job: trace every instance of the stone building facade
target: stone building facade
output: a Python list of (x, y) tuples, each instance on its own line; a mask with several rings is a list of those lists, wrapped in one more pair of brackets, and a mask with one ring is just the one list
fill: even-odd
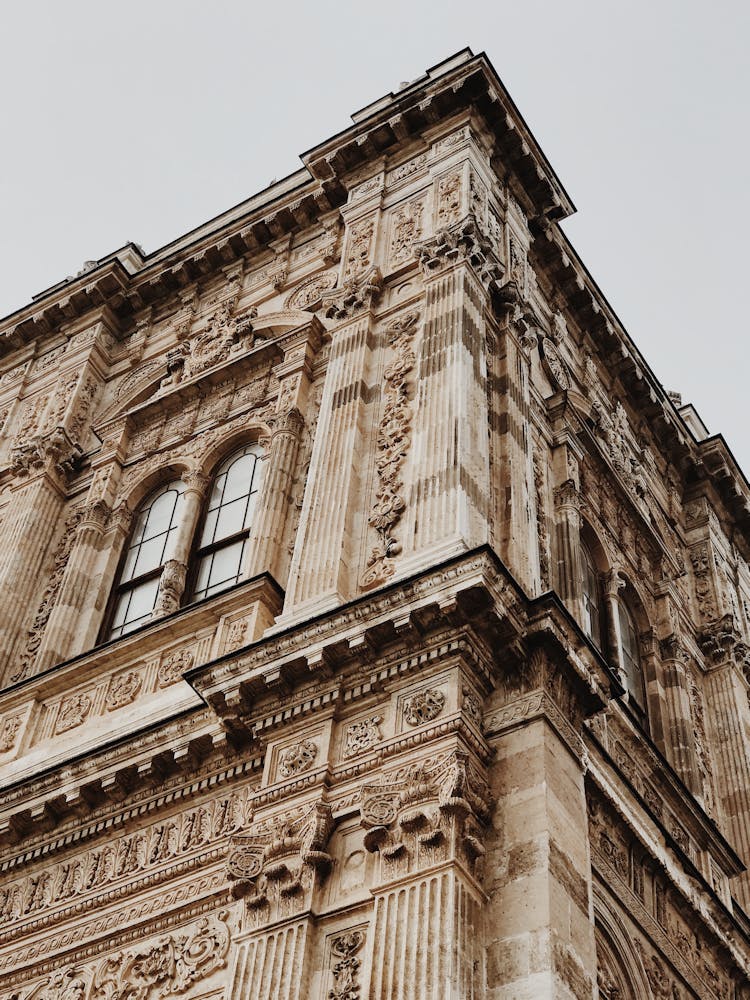
[(464, 51), (354, 115), (352, 126), (305, 154), (299, 171), (149, 257), (131, 244), (46, 291), (0, 326), (0, 997), (34, 1000), (481, 1000), (558, 998), (747, 1000), (750, 959), (750, 489), (721, 438), (708, 436), (694, 412), (662, 389), (558, 226), (573, 206), (487, 59)]

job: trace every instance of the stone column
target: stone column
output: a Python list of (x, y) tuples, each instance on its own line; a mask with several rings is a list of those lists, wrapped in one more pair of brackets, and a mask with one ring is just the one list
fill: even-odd
[(269, 450), (259, 503), (251, 534), (249, 549), (246, 560), (247, 576), (252, 577), (267, 571), (276, 579), (285, 524), (291, 501), (291, 494), (300, 442), (304, 421), (298, 409), (294, 408), (271, 419), (272, 425)]
[(362, 789), (361, 818), (366, 832), (364, 843), (368, 852), (380, 854), (379, 874), (373, 887), (374, 905), (368, 941), (366, 966), (370, 969), (369, 1000), (440, 998), (444, 1000), (457, 1000), (480, 995), (484, 972), (482, 908), (487, 898), (479, 885), (489, 804), (487, 787), (480, 765), (459, 748), (438, 753)]
[(159, 583), (159, 589), (152, 617), (160, 618), (172, 613), (179, 609), (185, 586), (188, 564), (195, 534), (210, 478), (197, 471), (191, 470), (184, 473), (181, 478), (185, 486), (181, 499), (178, 514), (178, 525), (167, 553)]
[(343, 287), (324, 296), (324, 309), (329, 317), (339, 320), (339, 325), (333, 329), (331, 349), (308, 476), (291, 565), (282, 622), (288, 623), (296, 618), (338, 605), (349, 596), (346, 592), (350, 568), (345, 562), (345, 548), (355, 510), (362, 504), (356, 489), (359, 480), (363, 417), (366, 407), (366, 381), (373, 349), (371, 307), (382, 286), (378, 268), (372, 268), (360, 278), (345, 282)]
[(582, 621), (581, 590), (582, 572), (580, 526), (580, 517), (581, 497), (576, 482), (572, 479), (568, 479), (554, 490), (555, 516), (555, 544), (556, 588), (563, 602), (576, 620)]
[(662, 682), (665, 702), (665, 716), (662, 735), (667, 758), (685, 784), (696, 796), (703, 797), (703, 788), (696, 755), (696, 743), (695, 726), (692, 716), (688, 672), (690, 668), (690, 655), (682, 644), (678, 635), (673, 634), (660, 641)]
[(5, 536), (0, 556), (0, 673), (5, 683), (18, 674), (18, 660), (25, 634), (29, 629), (31, 616), (35, 612), (40, 580), (45, 579), (46, 565), (51, 544), (57, 532), (65, 501), (65, 478), (76, 451), (64, 431), (58, 427), (50, 434), (38, 437), (13, 450), (11, 467), (16, 478), (4, 525)]
[(495, 805), (486, 861), (488, 902), (487, 913), (487, 999), (541, 1000), (593, 998), (596, 994), (596, 960), (586, 798), (584, 786), (583, 744), (579, 732), (583, 716), (572, 690), (572, 668), (566, 663), (554, 664), (543, 651), (535, 651), (519, 673), (498, 690), (485, 717), (485, 737), (496, 752), (489, 780)]
[(82, 512), (69, 552), (66, 556), (58, 593), (49, 597), (53, 602), (46, 625), (40, 622), (43, 632), (34, 664), (34, 672), (39, 672), (74, 655), (83, 648), (80, 644), (80, 616), (85, 604), (91, 599), (91, 587), (98, 555), (109, 516), (110, 509), (104, 500), (95, 500), (87, 504)]
[(490, 306), (489, 291), (501, 271), (471, 216), (417, 245), (417, 251), (423, 269), (425, 285), (421, 343), (417, 353), (415, 410), (411, 448), (411, 480), (403, 521), (404, 556), (400, 568), (406, 574), (489, 541), (489, 454), (486, 339), (486, 319)]
[[(708, 671), (705, 678), (705, 691), (708, 719), (709, 737), (713, 751), (718, 802), (723, 831), (746, 865), (750, 865), (750, 704), (748, 700), (748, 680), (750, 676), (750, 650), (742, 640), (731, 615), (727, 615), (706, 627), (700, 639), (706, 658)], [(745, 873), (732, 884), (732, 891), (746, 912), (750, 912), (750, 876)]]

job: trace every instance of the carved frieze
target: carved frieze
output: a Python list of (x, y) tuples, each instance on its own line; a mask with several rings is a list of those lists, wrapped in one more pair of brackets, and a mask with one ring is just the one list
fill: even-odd
[(140, 690), (142, 683), (142, 676), (133, 670), (113, 676), (105, 697), (105, 703), (108, 710), (113, 711), (132, 703)]
[(307, 310), (312, 312), (319, 308), (322, 301), (323, 294), (336, 286), (336, 273), (331, 271), (308, 278), (295, 288), (288, 296), (284, 304), (287, 310)]
[(378, 482), (373, 509), (367, 521), (379, 535), (379, 540), (371, 552), (362, 579), (362, 587), (367, 588), (380, 584), (391, 577), (395, 571), (394, 558), (401, 552), (401, 544), (393, 533), (407, 505), (403, 495), (402, 467), (410, 447), (412, 413), (409, 398), (409, 375), (417, 361), (411, 344), (420, 318), (416, 312), (411, 312), (391, 323), (387, 330), (389, 344), (395, 355), (384, 371), (386, 401), (378, 427), (376, 467)]
[(349, 234), (346, 263), (343, 276), (345, 281), (355, 279), (368, 270), (372, 262), (372, 249), (375, 230), (375, 217), (371, 215), (352, 224)]
[(405, 722), (410, 726), (416, 727), (432, 721), (440, 715), (443, 710), (446, 701), (444, 692), (438, 688), (422, 690), (408, 697), (403, 704), (403, 714)]
[(356, 930), (337, 935), (332, 941), (330, 947), (331, 957), (333, 962), (331, 971), (332, 985), (328, 994), (329, 1000), (360, 1000), (361, 995), (361, 987), (358, 981), (360, 969), (362, 962), (358, 954), (363, 948), (365, 941), (365, 934), (361, 931)]
[(158, 683), (160, 687), (166, 687), (178, 682), (182, 677), (183, 673), (190, 669), (193, 665), (194, 661), (194, 654), (191, 650), (185, 649), (180, 649), (169, 654), (159, 665), (157, 672)]
[(277, 772), (283, 778), (291, 778), (310, 769), (313, 765), (318, 753), (318, 745), (314, 740), (305, 739), (283, 748), (278, 755)]
[(61, 702), (58, 712), (55, 728), (55, 734), (62, 734), (83, 724), (90, 712), (92, 707), (91, 697), (87, 694), (80, 693), (68, 697)]
[(348, 725), (345, 731), (344, 744), (342, 756), (348, 758), (367, 751), (381, 741), (382, 737), (380, 732), (379, 725), (382, 720), (380, 715), (374, 715), (354, 722)]
[(423, 230), (423, 217), (425, 206), (424, 199), (415, 199), (403, 204), (394, 210), (391, 222), (391, 235), (389, 251), (389, 262), (394, 268), (413, 257), (412, 246), (421, 237)]

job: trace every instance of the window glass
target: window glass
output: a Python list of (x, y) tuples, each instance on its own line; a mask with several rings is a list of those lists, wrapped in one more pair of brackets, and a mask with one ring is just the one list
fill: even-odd
[(601, 648), (601, 602), (598, 575), (594, 561), (588, 548), (584, 545), (582, 549), (582, 562), (583, 584), (582, 588), (583, 598), (583, 626), (586, 633), (599, 648)]
[(143, 623), (148, 619), (156, 603), (161, 573), (171, 539), (178, 526), (184, 485), (178, 479), (162, 487), (145, 502), (137, 513), (113, 598), (113, 608), (107, 638), (117, 638)]
[(618, 603), (618, 613), (622, 660), (622, 664), (625, 675), (625, 685), (631, 698), (635, 701), (640, 710), (644, 711), (645, 707), (643, 679), (639, 653), (637, 632), (631, 614), (621, 599)]
[(257, 445), (249, 445), (228, 458), (217, 470), (205, 513), (194, 564), (192, 598), (198, 600), (219, 592), (239, 581), (242, 577), (243, 563), (262, 475), (262, 466)]

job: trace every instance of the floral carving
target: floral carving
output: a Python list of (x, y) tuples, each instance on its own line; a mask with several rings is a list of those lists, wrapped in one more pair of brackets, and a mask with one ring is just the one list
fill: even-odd
[[(192, 376), (228, 359), (231, 354), (252, 347), (254, 340), (252, 332), (252, 322), (257, 312), (253, 308), (241, 315), (234, 315), (239, 290), (235, 288), (229, 298), (220, 304), (210, 317), (203, 332), (194, 337), (189, 346), (189, 352), (184, 365), (184, 377)], [(179, 381), (181, 376), (176, 368), (166, 383)]]
[(541, 338), (540, 345), (540, 353), (546, 370), (553, 383), (561, 390), (568, 390), (571, 386), (571, 378), (566, 364), (554, 340), (546, 336)]
[(365, 271), (360, 273), (355, 277), (346, 278), (341, 286), (323, 294), (321, 308), (327, 318), (342, 320), (349, 320), (365, 309), (369, 308), (372, 302), (378, 298), (382, 290), (382, 277), (378, 268), (374, 266)]
[(427, 164), (427, 157), (425, 153), (395, 168), (388, 176), (388, 180), (390, 184), (395, 184), (421, 170)]
[(54, 972), (45, 983), (41, 984), (30, 992), (25, 1000), (83, 1000), (86, 992), (86, 980), (80, 975), (80, 971), (72, 967)]
[(89, 714), (92, 704), (90, 696), (86, 694), (77, 694), (64, 699), (60, 706), (55, 729), (55, 734), (61, 734), (79, 726), (83, 723)]
[(347, 255), (347, 262), (344, 274), (345, 280), (357, 277), (370, 266), (371, 249), (375, 228), (375, 218), (371, 216), (352, 225), (350, 233)]
[(416, 244), (417, 257), (426, 276), (440, 273), (444, 269), (460, 262), (470, 263), (483, 286), (488, 289), (497, 284), (502, 276), (503, 270), (496, 257), (490, 242), (481, 232), (473, 216), (468, 214), (464, 219), (452, 225), (440, 229), (431, 237)]
[(170, 654), (159, 666), (157, 672), (158, 683), (160, 687), (165, 687), (175, 683), (181, 679), (184, 672), (188, 670), (192, 667), (194, 660), (194, 655), (192, 651), (186, 650), (179, 650)]
[(359, 1000), (361, 994), (357, 978), (362, 961), (356, 956), (364, 944), (365, 936), (361, 931), (351, 931), (335, 937), (331, 944), (331, 953), (335, 961), (332, 968), (333, 985), (328, 994), (329, 1000)]
[(316, 887), (327, 877), (332, 865), (332, 859), (326, 849), (334, 825), (329, 804), (315, 801), (311, 806), (290, 812), (285, 810), (265, 820), (254, 823), (247, 834), (233, 837), (227, 864), (227, 875), (236, 882), (232, 894), (245, 900), (253, 921), (258, 925), (275, 915), (289, 916), (309, 907)]
[(159, 582), (159, 590), (157, 600), (152, 614), (154, 618), (165, 616), (178, 610), (182, 594), (184, 589), (187, 570), (187, 566), (178, 560), (170, 559), (165, 562)]
[(418, 692), (405, 700), (403, 706), (403, 713), (406, 723), (411, 726), (417, 726), (433, 720), (439, 716), (445, 705), (445, 694), (438, 688)]
[(371, 748), (379, 742), (382, 738), (379, 728), (381, 718), (378, 714), (352, 723), (346, 729), (345, 741), (343, 755), (346, 758), (354, 756)]
[(0, 753), (9, 752), (15, 745), (16, 741), (22, 722), (22, 716), (6, 717), (0, 730)]
[(421, 236), (423, 226), (422, 219), (425, 203), (421, 200), (415, 200), (402, 205), (394, 212), (390, 248), (390, 260), (393, 265), (398, 265), (412, 256), (412, 244)]
[(107, 710), (115, 710), (133, 702), (141, 687), (142, 681), (140, 675), (132, 670), (115, 676), (111, 681), (105, 699)]
[(12, 676), (13, 681), (19, 680), (26, 676), (36, 657), (50, 615), (57, 601), (63, 577), (75, 539), (78, 526), (83, 517), (83, 511), (77, 510), (66, 519), (62, 536), (54, 553), (52, 571), (49, 577), (40, 605), (28, 634), (26, 647), (20, 658), (19, 666)]
[(320, 306), (323, 294), (333, 288), (336, 283), (336, 273), (328, 272), (308, 279), (301, 283), (287, 298), (285, 302), (285, 308), (291, 310), (296, 309), (314, 311)]
[(461, 216), (461, 209), (462, 179), (460, 170), (443, 176), (438, 180), (438, 202), (437, 221), (438, 227), (449, 226), (457, 221)]
[(230, 941), (225, 911), (220, 911), (217, 919), (203, 918), (186, 933), (165, 935), (152, 943), (108, 958), (99, 964), (94, 973), (90, 1000), (158, 1000), (187, 991), (191, 985), (204, 979), (225, 965)]
[(278, 773), (285, 778), (292, 777), (311, 768), (318, 753), (318, 745), (313, 741), (308, 739), (284, 748), (278, 755)]
[(379, 481), (373, 509), (367, 522), (378, 532), (379, 540), (371, 552), (362, 581), (362, 587), (371, 587), (383, 582), (392, 576), (395, 570), (393, 559), (401, 552), (401, 544), (393, 534), (406, 506), (402, 491), (401, 468), (407, 456), (411, 440), (411, 422), (412, 416), (409, 398), (408, 374), (413, 369), (416, 359), (411, 345), (418, 321), (418, 314), (414, 312), (405, 315), (391, 324), (387, 331), (389, 342), (395, 353), (393, 361), (386, 366), (384, 373), (386, 402), (378, 428), (376, 469)]

